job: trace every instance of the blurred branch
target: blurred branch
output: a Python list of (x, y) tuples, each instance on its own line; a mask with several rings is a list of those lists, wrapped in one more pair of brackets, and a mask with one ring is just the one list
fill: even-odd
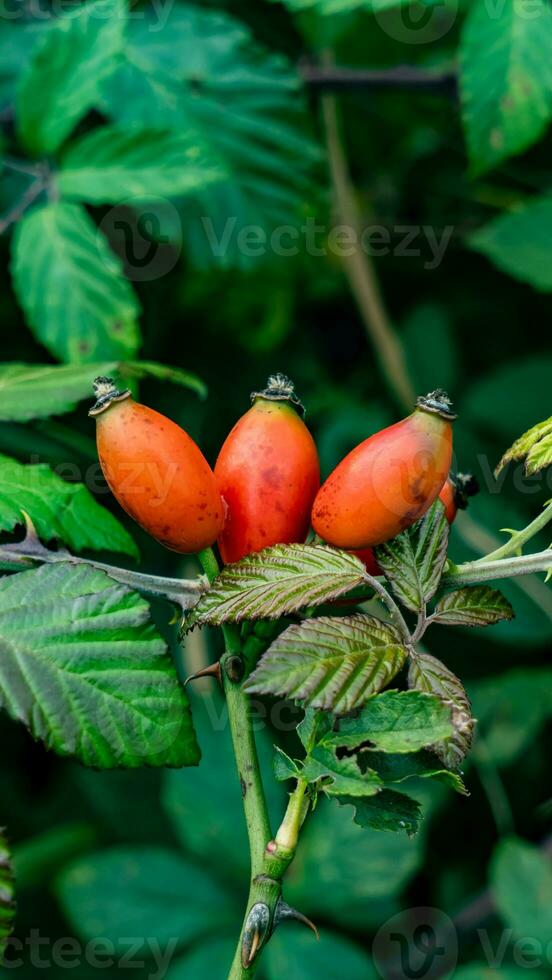
[(322, 108), (324, 120), (329, 163), (338, 221), (356, 231), (357, 244), (352, 253), (342, 258), (343, 268), (356, 301), (366, 330), (379, 358), (387, 384), (402, 408), (411, 409), (415, 399), (415, 392), (408, 372), (404, 351), (390, 320), (381, 291), (372, 259), (361, 247), (361, 219), (352, 184), (340, 132), (335, 96), (325, 94), (322, 98)]
[(27, 209), (33, 201), (46, 188), (46, 183), (43, 177), (37, 177), (30, 185), (25, 192), (13, 207), (0, 220), (0, 235), (4, 233), (10, 225), (18, 221), (24, 214)]
[(319, 66), (306, 60), (299, 63), (299, 71), (304, 84), (315, 91), (332, 92), (355, 90), (385, 91), (394, 90), (425, 91), (434, 94), (457, 98), (457, 74), (455, 69), (449, 68), (443, 71), (427, 70), (416, 66), (404, 65), (381, 69), (360, 69), (332, 66)]

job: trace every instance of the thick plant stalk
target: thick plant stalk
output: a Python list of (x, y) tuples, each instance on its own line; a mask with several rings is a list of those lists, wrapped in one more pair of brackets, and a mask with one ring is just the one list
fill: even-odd
[(539, 515), (528, 525), (520, 531), (512, 533), (510, 539), (500, 547), (477, 561), (486, 562), (499, 560), (519, 553), (524, 545), (529, 541), (552, 520), (552, 502), (549, 502)]
[(453, 567), (442, 579), (442, 585), (449, 588), (475, 584), (541, 572), (548, 572), (552, 567), (552, 548), (538, 553), (495, 560), (489, 560), (487, 557)]

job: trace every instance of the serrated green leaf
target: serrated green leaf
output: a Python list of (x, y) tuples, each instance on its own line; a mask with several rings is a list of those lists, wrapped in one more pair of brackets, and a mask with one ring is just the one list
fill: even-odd
[(388, 684), (403, 666), (407, 655), (398, 635), (392, 626), (370, 616), (359, 614), (344, 618), (326, 617), (311, 619), (289, 627), (273, 642), (245, 683), (244, 688), (251, 693), (275, 694), (297, 699), (310, 706), (339, 713), (345, 713), (360, 705)]
[(382, 779), (386, 786), (401, 783), (409, 779), (425, 779), (434, 780), (463, 795), (469, 795), (462, 779), (456, 772), (443, 768), (436, 756), (425, 750), (419, 752), (401, 753), (396, 754), (371, 750), (367, 750), (359, 753), (359, 764), (362, 768), (364, 763), (375, 770)]
[(527, 475), (533, 475), (552, 463), (552, 417), (542, 422), (538, 423), (521, 436), (516, 441), (502, 457), (494, 472), (496, 477), (509, 462), (525, 459), (525, 468)]
[(61, 563), (23, 572), (0, 580), (0, 703), (14, 719), (26, 724), (33, 735), (59, 754), (75, 756), (86, 765), (98, 768), (195, 765), (200, 760), (187, 700), (163, 641), (151, 623), (148, 605), (140, 596), (87, 566)]
[(284, 752), (279, 746), (275, 746), (275, 753), (273, 761), (273, 771), (275, 779), (280, 782), (286, 781), (290, 779), (296, 779), (301, 772), (299, 765)]
[(380, 791), (383, 787), (383, 783), (379, 776), (370, 769), (360, 770), (357, 761), (354, 757), (346, 757), (338, 758), (332, 748), (320, 745), (314, 749), (305, 762), (302, 772), (302, 777), (310, 783), (320, 784), (318, 788), (329, 796), (347, 795), (357, 797), (370, 796)]
[(311, 169), (320, 152), (306, 132), (308, 127), (299, 74), (286, 58), (261, 49), (246, 25), (225, 13), (176, 2), (172, 4), (165, 22), (160, 25), (154, 9), (146, 9), (142, 18), (131, 18), (125, 59), (104, 88), (106, 113), (124, 125), (162, 126), (193, 133), (220, 163), (228, 177), (203, 189), (196, 195), (187, 197), (182, 213), (182, 231), (193, 263), (200, 266), (249, 267), (259, 259), (242, 246), (241, 230), (253, 224), (266, 234), (264, 254), (270, 255), (270, 235), (277, 226), (294, 222), (299, 227), (302, 222), (303, 201), (312, 197)]
[(391, 753), (410, 753), (426, 747), (451, 736), (453, 732), (450, 707), (442, 703), (437, 697), (416, 691), (387, 691), (368, 700), (358, 717), (341, 719), (338, 731), (327, 734), (322, 740), (324, 746), (344, 746), (354, 748), (368, 744), (372, 748)]
[(20, 136), (28, 151), (37, 155), (54, 153), (64, 141), (78, 121), (91, 109), (99, 104), (102, 84), (115, 69), (118, 55), (122, 51), (126, 12), (125, 0), (95, 0), (64, 14), (52, 22), (34, 51), (30, 64), (22, 76), (17, 97), (17, 117)]
[(552, 266), (550, 262), (550, 247), (549, 230), (552, 219), (552, 196), (549, 195), (531, 199), (527, 203), (513, 211), (505, 212), (470, 236), (468, 242), (470, 247), (486, 256), (494, 265), (514, 278), (530, 284), (536, 289), (545, 292), (552, 291)]
[(486, 626), (495, 624), (503, 620), (511, 620), (515, 615), (512, 606), (499, 590), (484, 586), (463, 588), (446, 594), (439, 600), (431, 617), (432, 622), (443, 625), (464, 626)]
[(56, 179), (61, 196), (93, 204), (116, 203), (133, 198), (140, 200), (168, 196), (173, 197), (197, 191), (212, 182), (226, 177), (224, 171), (212, 153), (206, 150), (193, 132), (179, 132), (163, 129), (146, 129), (142, 127), (104, 126), (86, 134), (68, 148), (63, 157), (60, 171)]
[(411, 659), (408, 681), (411, 688), (436, 695), (452, 710), (453, 735), (432, 745), (432, 749), (448, 768), (454, 769), (458, 767), (470, 748), (475, 724), (471, 711), (471, 705), (461, 681), (439, 660), (429, 654), (417, 653)]
[(129, 282), (124, 278), (119, 260), (110, 250), (107, 243), (81, 205), (57, 202), (41, 208), (24, 217), (17, 227), (12, 244), (12, 270), (15, 289), (30, 326), (37, 338), (55, 356), (62, 360), (80, 363), (110, 358), (126, 358), (135, 355), (141, 341), (137, 324), (139, 303)]
[(295, 544), (291, 545), (278, 545), (249, 556), (234, 564), (226, 566), (185, 623), (186, 629), (198, 625), (220, 625), (225, 622), (239, 622), (245, 619), (271, 619), (280, 617), (305, 607), (324, 603), (345, 594), (364, 580), (364, 565), (352, 555), (325, 546)]
[(441, 500), (436, 500), (422, 519), (390, 541), (377, 547), (375, 552), (378, 563), (389, 582), (394, 593), (405, 607), (414, 612), (420, 612), (437, 591), (446, 559), (449, 533), (449, 527)]
[(142, 846), (136, 849), (120, 847), (91, 854), (77, 860), (63, 870), (56, 883), (56, 892), (66, 916), (78, 935), (86, 939), (93, 939), (100, 935), (111, 941), (119, 952), (128, 951), (128, 936), (143, 938), (144, 948), (148, 937), (156, 940), (162, 948), (176, 940), (179, 946), (187, 945), (198, 938), (209, 936), (214, 920), (220, 932), (235, 925), (237, 917), (235, 900), (214, 877), (180, 854), (167, 848)]
[(24, 512), (29, 516), (40, 538), (45, 542), (57, 537), (75, 551), (86, 549), (119, 552), (138, 558), (139, 552), (132, 538), (126, 530), (110, 512), (99, 505), (83, 483), (67, 483), (45, 464), (25, 465), (0, 454), (0, 531), (11, 531), (18, 525), (24, 524)]
[(410, 837), (418, 832), (422, 815), (420, 803), (405, 794), (392, 790), (385, 789), (372, 797), (362, 798), (356, 798), (344, 796), (338, 798), (338, 803), (343, 806), (352, 805), (355, 809), (354, 821), (358, 826), (381, 831), (399, 832), (403, 831)]
[(2, 828), (0, 828), (0, 965), (2, 962), (8, 940), (11, 934), (15, 915), (15, 882), (11, 854)]
[(490, 872), (490, 880), (497, 909), (504, 922), (513, 930), (516, 937), (523, 939), (529, 937), (544, 949), (548, 947), (552, 933), (552, 868), (549, 861), (538, 848), (518, 838), (512, 837), (500, 842), (493, 856)]
[(552, 63), (550, 57), (552, 42), (552, 12), (546, 0), (535, 0), (529, 17), (524, 8), (512, 0), (508, 0), (498, 8), (492, 8), (483, 0), (477, 0), (469, 11), (461, 42), (461, 90), (464, 122), (470, 158), (474, 172), (485, 171), (507, 157), (522, 152), (541, 136), (550, 122), (552, 111)]
[(114, 376), (122, 381), (135, 378), (153, 377), (193, 389), (200, 397), (206, 396), (206, 386), (198, 377), (181, 369), (144, 361), (110, 361), (83, 365), (30, 365), (18, 363), (0, 364), (0, 421), (26, 421), (36, 418), (44, 418), (73, 411), (80, 400), (92, 398), (92, 381), (97, 376)]

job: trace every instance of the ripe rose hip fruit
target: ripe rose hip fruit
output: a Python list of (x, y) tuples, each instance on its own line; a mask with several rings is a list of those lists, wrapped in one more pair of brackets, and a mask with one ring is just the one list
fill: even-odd
[(249, 554), (278, 543), (304, 542), (309, 528), (311, 507), (320, 483), (318, 455), (314, 441), (301, 417), (302, 407), (295, 395), (293, 384), (282, 374), (269, 378), (266, 390), (252, 394), (252, 407), (236, 424), (226, 439), (215, 465), (215, 474), (220, 492), (227, 506), (227, 520), (217, 543), (224, 563), (232, 563)]
[[(438, 496), (445, 508), (445, 515), (449, 524), (452, 525), (459, 509), (466, 509), (468, 505), (468, 498), (479, 492), (479, 485), (473, 474), (465, 474), (459, 473), (449, 475)], [(352, 551), (364, 564), (369, 575), (380, 576), (382, 573), (372, 548), (365, 548)]]
[(329, 476), (317, 494), (312, 511), (312, 527), (323, 540), (337, 547), (352, 549), (371, 547), (389, 540), (411, 525), (425, 513), (438, 495), (449, 473), (452, 456), (452, 422), (455, 418), (448, 395), (439, 389), (419, 398), (414, 412), (405, 419), (373, 435), (350, 452)]
[(224, 523), (224, 506), (217, 489), (214, 474), (197, 445), (184, 430), (165, 416), (133, 400), (128, 390), (118, 391), (111, 379), (99, 377), (93, 382), (97, 400), (89, 414), (96, 418), (97, 449), (102, 470), (111, 490), (124, 510), (154, 538), (169, 549), (182, 553), (194, 553), (214, 543)]

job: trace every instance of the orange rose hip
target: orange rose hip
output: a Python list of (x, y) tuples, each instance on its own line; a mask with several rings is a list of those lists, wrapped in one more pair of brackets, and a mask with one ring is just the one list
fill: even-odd
[(194, 553), (214, 543), (224, 523), (224, 506), (217, 488), (213, 472), (197, 445), (185, 431), (173, 421), (150, 408), (133, 401), (129, 391), (118, 391), (110, 378), (97, 378), (94, 383), (97, 400), (89, 414), (96, 418), (96, 432), (99, 461), (109, 487), (124, 510), (154, 538), (169, 549), (182, 553)]

